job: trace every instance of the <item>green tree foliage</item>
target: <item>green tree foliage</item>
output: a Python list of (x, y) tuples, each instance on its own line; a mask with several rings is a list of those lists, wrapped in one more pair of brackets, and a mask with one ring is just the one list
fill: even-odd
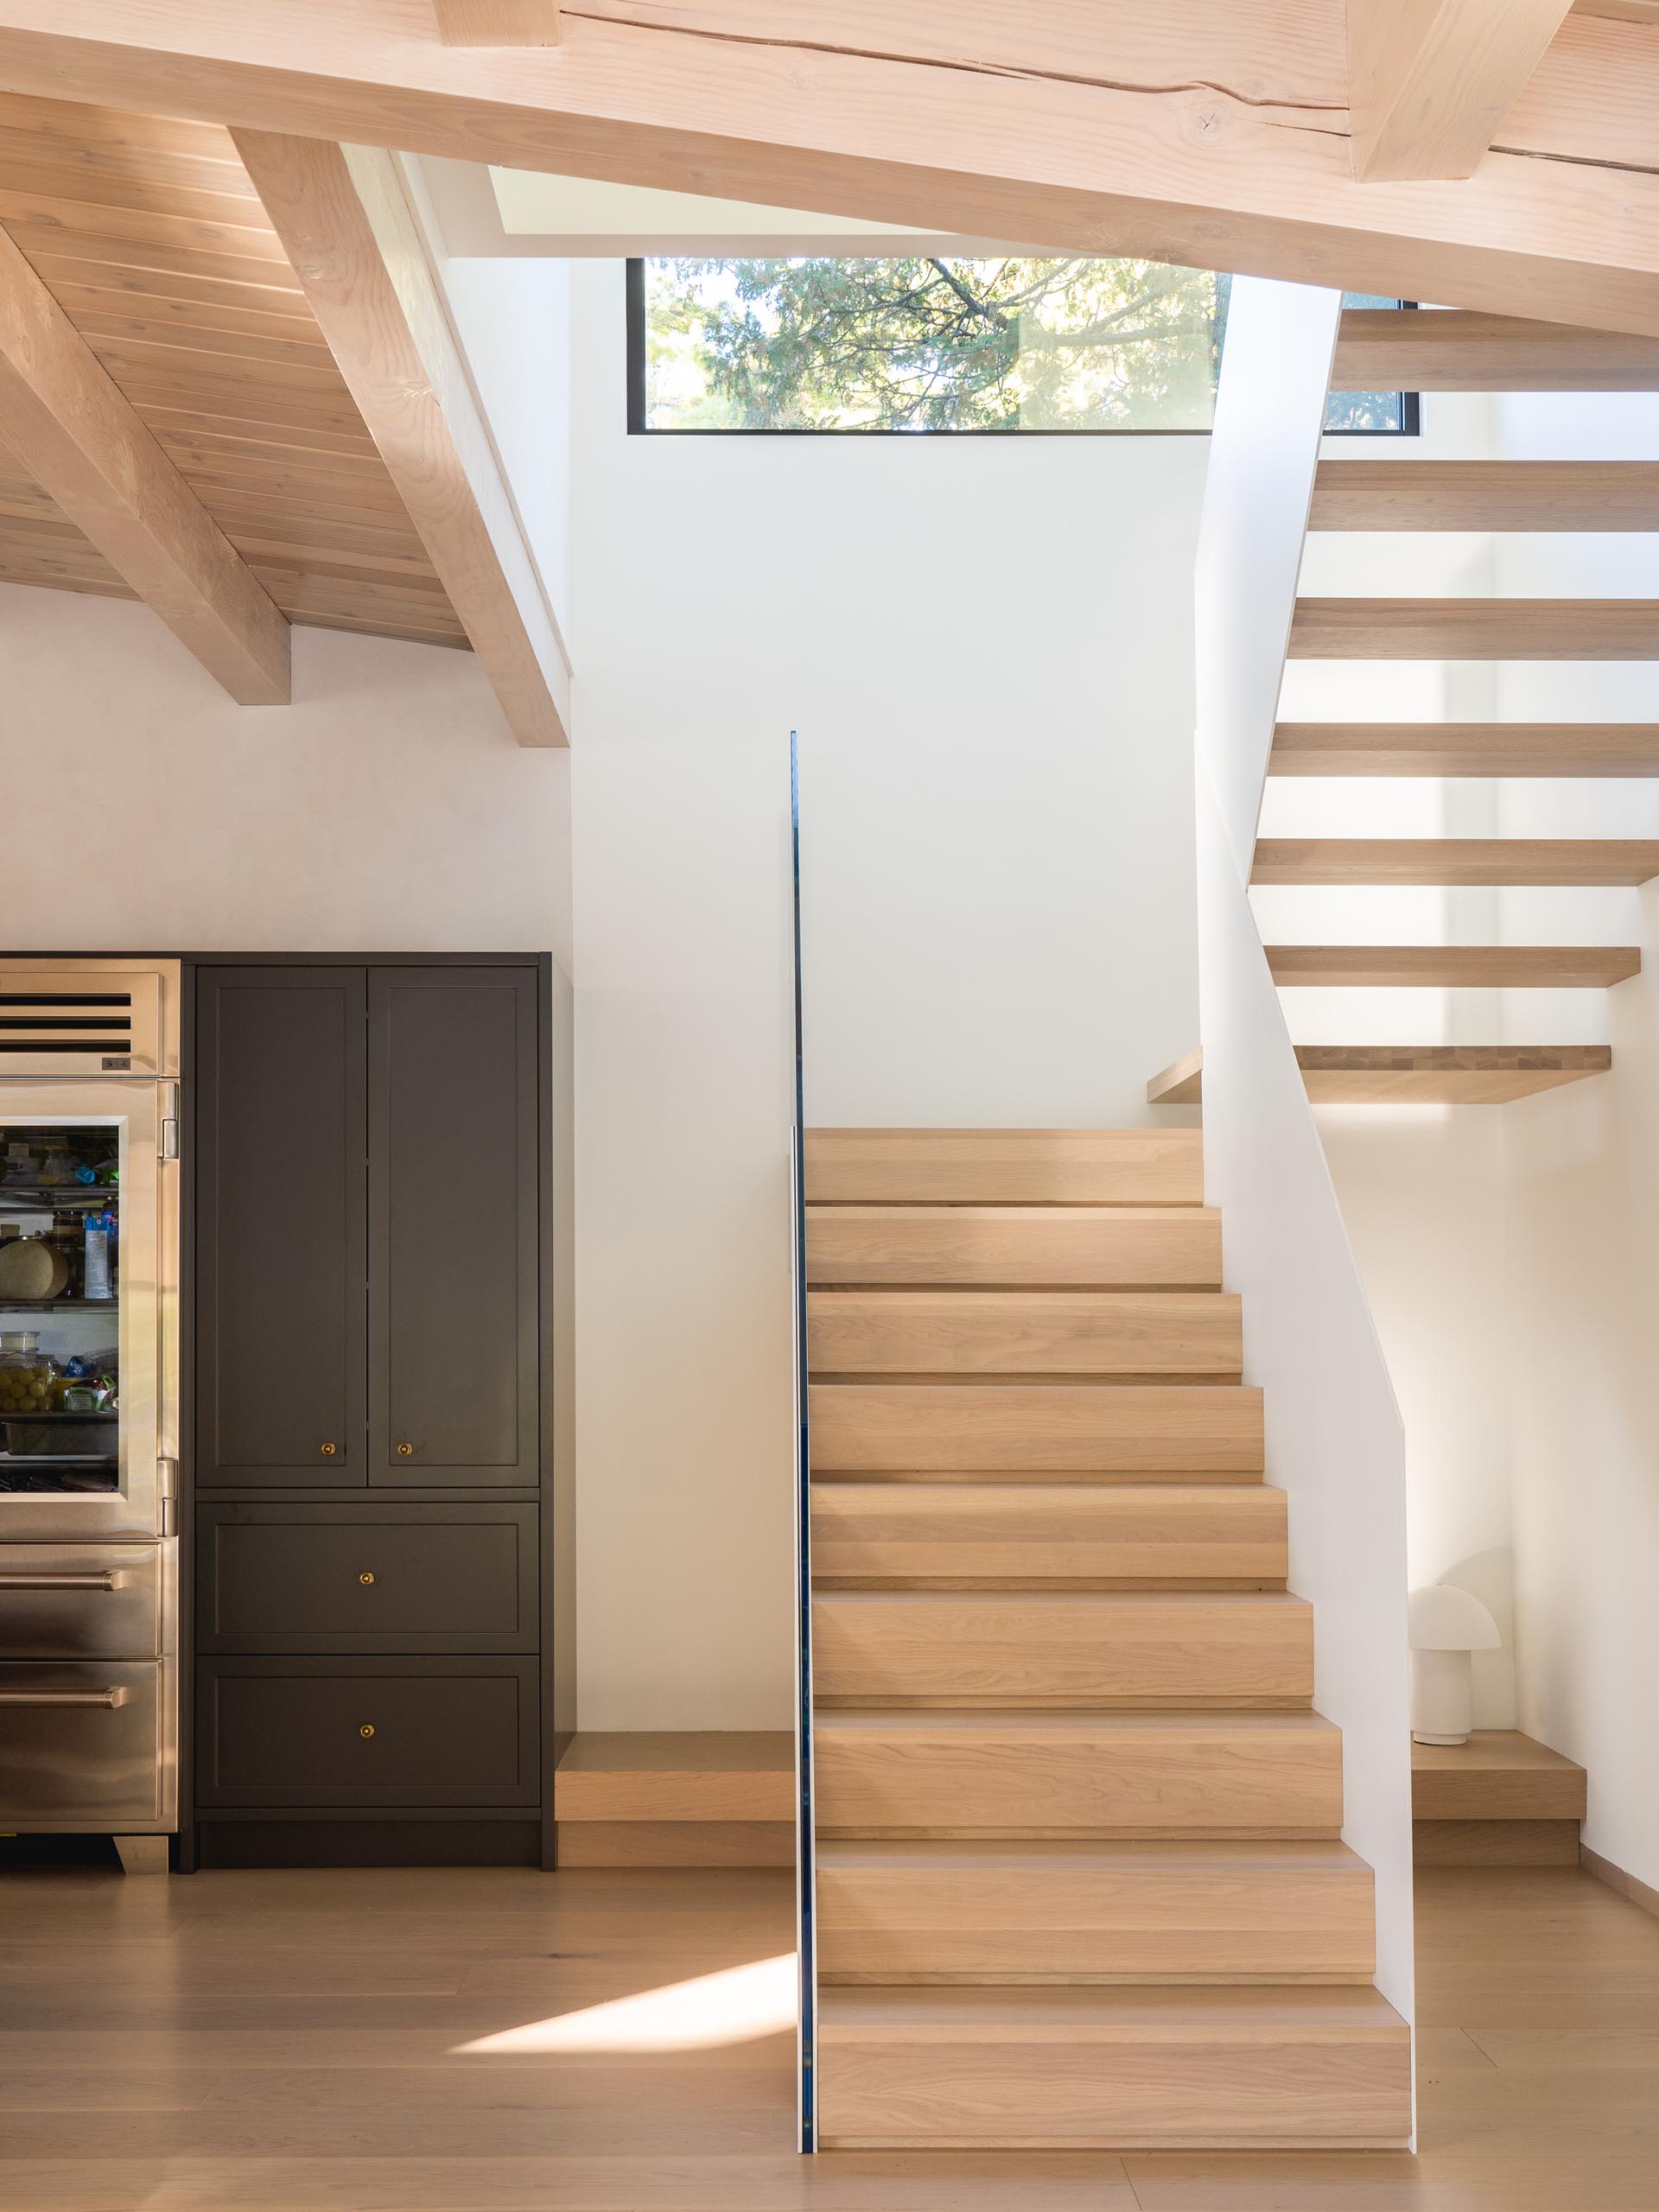
[(1213, 274), (1139, 260), (927, 257), (893, 259), (664, 261), (649, 264), (652, 417), (688, 427), (952, 431), (1029, 428), (1208, 428), (1225, 292)]

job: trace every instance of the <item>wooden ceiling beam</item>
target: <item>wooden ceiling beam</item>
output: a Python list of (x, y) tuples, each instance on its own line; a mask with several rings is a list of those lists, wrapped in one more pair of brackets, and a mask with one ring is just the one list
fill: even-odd
[(544, 601), (391, 153), (253, 130), (235, 130), (233, 140), (302, 286), (351, 394), (514, 733), (524, 746), (558, 747), (569, 742), (569, 673), (558, 634)]
[(1659, 333), (1659, 33), (1640, 22), (1572, 14), (1504, 124), (1502, 140), (1467, 183), (1357, 183), (1351, 170), (1342, 12), (1327, 0), (1116, 0), (1111, 8), (1069, 0), (1012, 10), (1001, 0), (587, 0), (555, 49), (447, 48), (433, 37), (429, 0), (0, 0), (0, 86), (281, 133), (343, 140), (877, 219), (1065, 251), (1125, 253), (1638, 333)]
[(1472, 175), (1569, 13), (1571, 0), (1347, 0), (1351, 124), (1354, 175), (1358, 181), (1465, 179)]
[(287, 621), (7, 233), (0, 228), (0, 434), (62, 512), (239, 704), (283, 704), (290, 698), (290, 635)]
[(431, 0), (441, 40), (446, 46), (519, 47), (557, 44), (560, 35), (559, 0)]

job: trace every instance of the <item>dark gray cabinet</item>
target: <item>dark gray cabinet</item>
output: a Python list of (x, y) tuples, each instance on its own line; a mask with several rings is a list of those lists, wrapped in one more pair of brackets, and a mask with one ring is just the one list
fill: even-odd
[(533, 959), (194, 962), (194, 1813), (206, 1863), (283, 1864), (551, 1859), (543, 1789), (543, 1515), (550, 1335), (541, 1302), (547, 1238), (542, 970)]
[(369, 1477), (375, 1484), (514, 1487), (535, 1484), (538, 1474), (536, 977), (528, 970), (397, 968), (369, 972)]
[(254, 968), (207, 970), (199, 980), (196, 1068), (196, 1479), (200, 1486), (359, 1486), (367, 1481), (364, 1037), (366, 979), (361, 969)]

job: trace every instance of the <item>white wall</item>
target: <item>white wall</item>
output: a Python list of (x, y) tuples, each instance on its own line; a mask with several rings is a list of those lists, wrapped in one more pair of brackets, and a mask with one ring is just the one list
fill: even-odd
[(802, 731), (809, 1119), (832, 1123), (1142, 1123), (1146, 1078), (1195, 1042), (1189, 606), (1206, 440), (626, 436), (622, 268), (597, 262), (575, 267), (574, 652), (580, 675), (575, 786), (579, 1157), (582, 1724), (585, 1728), (785, 1726), (790, 1722), (791, 1503), (787, 1187), (791, 1033), (787, 919), (787, 731)]
[(26, 587), (0, 587), (0, 750), (5, 791), (0, 945), (13, 949), (545, 950), (569, 964), (569, 759), (518, 747), (470, 653), (307, 628), (294, 630), (294, 704), (276, 709), (235, 706), (144, 607)]

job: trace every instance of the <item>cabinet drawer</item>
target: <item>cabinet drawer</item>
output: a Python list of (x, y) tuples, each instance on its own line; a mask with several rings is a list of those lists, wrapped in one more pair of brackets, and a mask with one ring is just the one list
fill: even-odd
[(198, 1670), (197, 1789), (201, 1808), (501, 1808), (535, 1805), (539, 1800), (539, 1723), (537, 1663), (530, 1659), (471, 1657), (448, 1659), (204, 1659)]
[(163, 1813), (163, 1670), (156, 1662), (0, 1662), (0, 1824), (41, 1827), (154, 1823)]
[(117, 1656), (154, 1659), (162, 1652), (162, 1560), (159, 1548), (153, 1545), (0, 1545), (0, 1658)]
[(519, 1505), (238, 1504), (219, 1502), (200, 1508), (198, 1524), (198, 1644), (212, 1653), (487, 1653), (535, 1650), (537, 1643), (537, 1510)]

